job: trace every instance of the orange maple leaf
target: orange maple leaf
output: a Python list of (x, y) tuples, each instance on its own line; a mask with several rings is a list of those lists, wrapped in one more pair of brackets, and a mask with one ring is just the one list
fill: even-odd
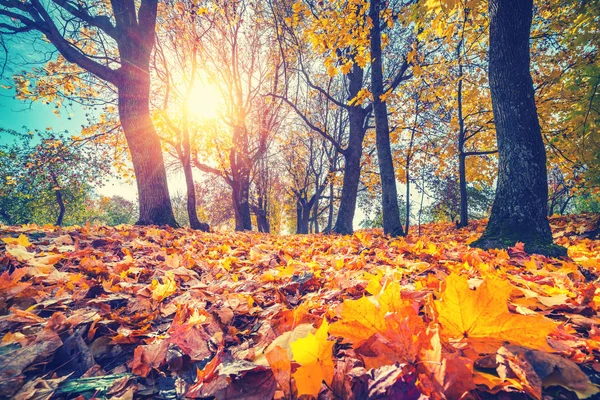
[(442, 327), (442, 336), (448, 338), (467, 342), (476, 353), (494, 353), (503, 343), (507, 342), (537, 349), (550, 349), (546, 341), (547, 336), (555, 329), (555, 322), (541, 315), (522, 315), (509, 313), (507, 304), (512, 287), (509, 283), (495, 279), (487, 279), (475, 290), (470, 290), (467, 278), (452, 273), (446, 280), (446, 287), (441, 296), (435, 303), (438, 314), (439, 321)]

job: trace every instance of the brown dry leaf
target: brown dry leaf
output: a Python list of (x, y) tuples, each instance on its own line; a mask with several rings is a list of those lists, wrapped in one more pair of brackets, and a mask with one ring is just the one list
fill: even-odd
[(164, 362), (167, 354), (167, 350), (169, 345), (167, 340), (160, 339), (148, 345), (141, 345), (136, 348), (134, 352), (134, 356), (131, 367), (133, 373), (140, 376), (145, 377), (149, 374), (152, 369), (158, 369)]
[(561, 386), (576, 393), (579, 398), (588, 398), (600, 392), (598, 386), (592, 384), (590, 380), (575, 363), (558, 355), (516, 346), (505, 346), (499, 350), (499, 355), (503, 349), (503, 354), (510, 354), (517, 359), (526, 361), (539, 378), (540, 384), (545, 387), (554, 386)]
[(287, 355), (287, 351), (277, 345), (265, 353), (267, 359), (270, 367), (279, 386), (283, 391), (286, 397), (291, 396), (291, 362)]

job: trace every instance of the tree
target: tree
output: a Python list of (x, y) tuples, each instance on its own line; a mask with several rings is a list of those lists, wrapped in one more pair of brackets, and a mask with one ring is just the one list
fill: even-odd
[[(210, 24), (212, 28), (207, 31), (201, 53), (201, 57), (206, 67), (210, 79), (217, 83), (225, 103), (226, 110), (223, 116), (223, 124), (210, 128), (219, 133), (205, 142), (209, 145), (197, 151), (193, 158), (194, 164), (199, 170), (221, 176), (231, 188), (233, 206), (235, 214), (236, 231), (252, 230), (252, 222), (250, 200), (252, 177), (256, 164), (267, 152), (273, 137), (280, 126), (283, 116), (281, 102), (266, 95), (267, 92), (277, 91), (277, 86), (282, 84), (281, 60), (269, 37), (269, 27), (264, 25), (261, 5), (246, 0), (228, 1), (214, 0), (210, 11), (198, 20), (200, 24)], [(218, 166), (210, 165), (210, 161), (202, 160), (198, 155), (206, 156), (212, 151), (208, 158), (218, 161)], [(230, 135), (223, 135), (223, 131), (229, 130)]]
[(565, 255), (567, 250), (553, 244), (552, 235), (547, 217), (548, 195), (546, 156), (535, 104), (533, 83), (530, 73), (529, 37), (533, 11), (533, 0), (491, 0), (489, 4), (490, 30), (489, 67), (488, 71), (492, 97), (492, 103), (498, 143), (499, 171), (496, 193), (489, 222), (483, 235), (472, 245), (482, 248), (505, 248), (524, 241), (526, 251), (554, 255)]
[(151, 224), (176, 226), (168, 192), (167, 181), (160, 141), (152, 123), (149, 110), (150, 78), (149, 62), (155, 39), (157, 0), (143, 0), (138, 3), (131, 1), (119, 0), (93, 5), (65, 0), (53, 0), (46, 4), (39, 0), (0, 0), (1, 35), (25, 34), (34, 31), (42, 33), (68, 63), (75, 64), (100, 80), (114, 85), (118, 92), (118, 108), (121, 125), (128, 143), (137, 183), (139, 202), (139, 219), (136, 224), (145, 225)]
[(136, 206), (133, 202), (126, 199), (121, 196), (116, 195), (111, 197), (103, 196), (95, 202), (97, 209), (97, 220), (102, 223), (111, 226), (126, 224), (132, 224), (135, 220), (135, 214), (137, 213)]
[(404, 234), (400, 220), (399, 208), (398, 204), (395, 171), (393, 163), (390, 139), (390, 131), (389, 127), (386, 102), (384, 98), (383, 59), (381, 36), (382, 23), (380, 18), (381, 6), (380, 0), (371, 0), (370, 4), (369, 15), (372, 25), (370, 33), (371, 79), (371, 84), (373, 99), (373, 112), (375, 117), (377, 154), (382, 188), (382, 206), (384, 234), (395, 236)]
[(303, 133), (292, 132), (292, 136), (283, 148), (282, 152), (285, 164), (290, 181), (290, 190), (296, 202), (296, 234), (308, 234), (312, 217), (313, 227), (318, 216), (319, 201), (322, 194), (327, 187), (332, 173), (330, 161), (327, 154), (332, 150), (330, 144), (321, 137), (311, 131)]
[(179, 160), (185, 177), (187, 198), (186, 203), (189, 225), (193, 229), (208, 231), (210, 227), (205, 223), (201, 223), (197, 215), (196, 202), (196, 194), (191, 159), (192, 147), (191, 143), (194, 136), (199, 133), (200, 128), (190, 108), (191, 97), (194, 86), (199, 77), (198, 69), (200, 44), (203, 36), (206, 32), (199, 32), (196, 20), (201, 13), (197, 2), (177, 2), (178, 8), (169, 2), (161, 16), (164, 21), (160, 26), (157, 36), (156, 56), (153, 58), (155, 71), (158, 77), (163, 95), (159, 107), (157, 129), (161, 136), (162, 141), (168, 152)]
[(63, 225), (67, 217), (70, 217), (69, 223), (79, 222), (77, 216), (79, 209), (85, 208), (85, 201), (91, 197), (92, 186), (102, 185), (103, 177), (109, 173), (109, 163), (103, 152), (98, 149), (74, 142), (60, 134), (52, 132), (19, 134), (15, 131), (4, 131), (15, 137), (17, 142), (0, 147), (2, 158), (0, 169), (4, 178), (0, 185), (0, 192), (3, 192), (1, 219), (10, 224), (35, 222), (42, 223), (52, 222), (56, 225)]

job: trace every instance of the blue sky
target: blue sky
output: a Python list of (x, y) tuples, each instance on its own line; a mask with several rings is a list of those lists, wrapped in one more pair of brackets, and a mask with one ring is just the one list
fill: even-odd
[[(87, 123), (83, 115), (90, 110), (83, 111), (77, 104), (71, 109), (62, 109), (58, 116), (53, 112), (54, 104), (47, 105), (40, 102), (33, 102), (14, 99), (14, 89), (0, 88), (0, 127), (18, 131), (45, 130), (48, 126), (57, 132), (67, 131), (71, 134), (76, 135), (81, 131), (81, 125)], [(105, 185), (97, 190), (98, 194), (110, 196), (120, 195), (131, 200), (135, 199), (137, 192), (135, 185), (126, 183), (119, 179), (115, 178), (109, 180)], [(13, 140), (12, 136), (0, 133), (0, 144)], [(5, 78), (1, 84), (10, 85), (9, 79)]]

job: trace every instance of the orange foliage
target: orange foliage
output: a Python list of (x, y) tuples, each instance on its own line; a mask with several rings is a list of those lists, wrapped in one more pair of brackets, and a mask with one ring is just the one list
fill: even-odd
[(457, 230), (450, 224), (431, 224), (405, 238), (386, 238), (377, 230), (360, 231), (351, 236), (319, 235), (272, 236), (254, 233), (206, 233), (183, 229), (160, 229), (153, 227), (95, 227), (65, 228), (29, 226), (3, 228), (0, 261), (0, 361), (8, 367), (0, 370), (0, 392), (22, 397), (44, 386), (49, 393), (69, 393), (72, 383), (95, 385), (98, 395), (152, 397), (169, 390), (190, 398), (287, 398), (327, 396), (339, 398), (416, 397), (444, 398), (481, 397), (517, 391), (533, 398), (570, 392), (572, 396), (587, 397), (599, 392), (588, 376), (600, 368), (600, 291), (598, 287), (600, 242), (587, 239), (582, 235), (594, 225), (593, 217), (587, 216), (552, 218), (555, 240), (568, 248), (570, 259), (557, 259), (525, 254), (520, 244), (508, 251), (471, 249), (467, 245), (482, 232), (485, 221), (474, 221), (468, 228)]

